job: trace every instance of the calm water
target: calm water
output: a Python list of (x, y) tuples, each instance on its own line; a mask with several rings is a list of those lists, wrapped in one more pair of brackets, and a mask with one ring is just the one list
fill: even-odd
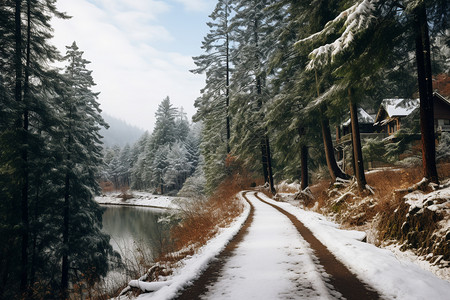
[(103, 230), (111, 236), (111, 243), (114, 249), (120, 253), (123, 259), (131, 259), (135, 257), (138, 251), (143, 251), (147, 255), (157, 255), (161, 244), (164, 239), (168, 239), (168, 231), (170, 226), (164, 223), (158, 222), (158, 218), (163, 218), (169, 214), (167, 210), (151, 208), (141, 207), (111, 206), (104, 206), (106, 209), (103, 215)]

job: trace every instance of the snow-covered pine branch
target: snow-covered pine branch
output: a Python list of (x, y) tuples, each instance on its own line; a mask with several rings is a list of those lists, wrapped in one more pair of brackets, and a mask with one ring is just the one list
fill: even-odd
[(310, 70), (333, 62), (335, 57), (340, 53), (348, 48), (353, 40), (355, 35), (367, 29), (376, 19), (375, 12), (376, 14), (378, 0), (363, 0), (362, 2), (358, 2), (342, 12), (334, 19), (328, 22), (322, 30), (296, 42), (294, 46), (298, 47), (303, 44), (309, 42), (313, 43), (322, 38), (324, 38), (336, 33), (342, 32), (339, 37), (332, 42), (318, 47), (311, 51), (309, 55), (310, 61), (307, 66), (307, 69)]

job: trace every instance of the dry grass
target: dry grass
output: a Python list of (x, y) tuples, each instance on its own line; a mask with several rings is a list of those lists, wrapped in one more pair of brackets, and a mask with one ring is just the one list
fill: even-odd
[[(330, 188), (331, 184), (332, 183), (328, 180), (322, 180), (309, 187), (311, 192), (316, 200), (317, 204), (318, 204), (318, 208), (320, 208), (324, 207), (329, 197), (327, 194), (327, 190)], [(311, 202), (305, 204), (306, 207), (310, 208), (315, 204), (312, 200)]]
[(243, 205), (236, 196), (238, 192), (245, 189), (249, 189), (254, 181), (251, 177), (243, 172), (240, 172), (232, 176), (229, 176), (218, 188), (214, 194), (207, 201), (194, 201), (187, 207), (183, 209), (181, 223), (172, 229), (170, 234), (173, 241), (173, 248), (166, 253), (162, 254), (158, 260), (172, 262), (177, 261), (188, 255), (192, 254), (216, 234), (219, 228), (227, 226), (237, 217), (243, 212)]
[(450, 162), (445, 162), (437, 165), (437, 169), (439, 177), (441, 180), (446, 178), (450, 178)]
[(404, 189), (418, 182), (422, 179), (422, 170), (418, 167), (412, 167), (414, 168), (394, 169), (385, 169), (375, 172), (371, 172), (366, 175), (367, 182), (374, 190), (375, 194), (374, 198), (378, 201), (377, 211), (382, 211), (389, 208), (397, 203), (391, 203), (395, 200), (393, 196), (396, 189)]
[(100, 181), (99, 184), (103, 194), (114, 192), (115, 190), (113, 183), (109, 181)]
[[(416, 253), (427, 257), (432, 263), (445, 265), (450, 258), (450, 254), (446, 230), (442, 231), (438, 224), (443, 218), (449, 218), (445, 213), (435, 212), (427, 209), (420, 213), (414, 213), (409, 210), (409, 206), (402, 197), (404, 194), (394, 193), (395, 190), (407, 189), (422, 180), (422, 166), (417, 167), (389, 169), (382, 169), (366, 173), (367, 183), (374, 189), (374, 195), (365, 194), (361, 195), (357, 192), (356, 185), (331, 185), (329, 181), (322, 181), (310, 187), (318, 205), (323, 213), (331, 215), (346, 228), (351, 228), (363, 226), (363, 231), (374, 219), (378, 235), (373, 242), (377, 244), (387, 241), (393, 240), (403, 243), (403, 249), (412, 249)], [(439, 179), (443, 181), (450, 177), (450, 162), (437, 164)], [(448, 201), (448, 199), (442, 199), (441, 201)]]
[[(358, 226), (363, 225), (374, 218), (378, 213), (383, 214), (391, 214), (400, 205), (401, 201), (394, 196), (394, 191), (398, 189), (405, 189), (420, 181), (423, 177), (422, 172), (422, 166), (417, 167), (388, 169), (381, 169), (376, 171), (368, 172), (366, 176), (367, 183), (372, 187), (375, 193), (372, 197), (373, 201), (368, 196), (360, 195), (354, 190), (354, 195), (347, 194), (341, 201), (336, 202), (335, 199), (350, 191), (343, 187), (336, 188), (329, 180), (323, 180), (310, 187), (310, 189), (315, 198), (315, 202), (304, 203), (305, 206), (310, 208), (314, 205), (324, 209), (335, 216), (337, 220), (341, 222), (346, 226)], [(437, 166), (440, 179), (450, 178), (450, 163), (442, 163)]]

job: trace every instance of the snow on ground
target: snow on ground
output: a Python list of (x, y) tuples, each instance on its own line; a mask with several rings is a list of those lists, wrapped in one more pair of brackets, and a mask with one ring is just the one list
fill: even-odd
[(234, 256), (225, 264), (223, 274), (216, 283), (209, 287), (204, 299), (330, 299), (329, 294), (319, 270), (315, 266), (312, 254), (307, 244), (299, 234), (290, 220), (273, 208), (261, 202), (252, 194), (246, 194), (255, 208), (255, 212), (252, 224), (249, 229), (248, 233), (234, 251)]
[(95, 201), (100, 204), (117, 205), (142, 206), (161, 208), (176, 209), (180, 208), (181, 202), (188, 200), (180, 197), (175, 197), (160, 195), (155, 195), (146, 192), (132, 191), (131, 194), (134, 197), (126, 200), (118, 197), (120, 193), (109, 193), (105, 195), (95, 197)]
[(388, 299), (436, 299), (449, 299), (450, 291), (450, 282), (445, 280), (440, 279), (428, 271), (424, 270), (412, 262), (398, 258), (389, 250), (377, 248), (376, 246), (366, 243), (360, 241), (362, 232), (345, 230), (341, 230), (337, 224), (327, 220), (320, 214), (295, 207), (290, 204), (277, 202), (261, 194), (263, 199), (280, 207), (294, 215), (308, 227), (313, 233), (334, 255), (362, 280), (372, 286), (380, 292)]
[[(248, 194), (256, 208), (253, 223), (247, 235), (236, 250), (236, 256), (231, 258), (228, 263), (222, 279), (209, 289), (209, 299), (247, 299), (251, 298), (266, 299), (326, 299), (333, 297), (326, 292), (322, 279), (327, 275), (321, 274), (320, 267), (313, 264), (314, 258), (305, 246), (306, 243), (279, 213), (264, 204), (257, 202)], [(361, 241), (363, 233), (357, 231), (341, 230), (338, 225), (328, 220), (320, 214), (295, 207), (288, 203), (277, 202), (259, 193), (263, 199), (280, 207), (294, 215), (308, 227), (321, 242), (342, 262), (363, 281), (375, 288), (387, 299), (406, 300), (447, 299), (450, 294), (450, 282), (438, 278), (430, 272), (424, 270), (406, 259), (395, 256), (392, 252)], [(222, 230), (220, 234), (211, 240), (194, 255), (182, 261), (182, 267), (175, 271), (173, 275), (165, 279), (167, 285), (160, 285), (157, 292), (140, 295), (139, 299), (171, 299), (184, 287), (190, 284), (206, 268), (208, 263), (220, 252), (239, 229), (247, 217), (249, 210), (248, 205), (243, 215), (236, 220), (231, 227)], [(304, 294), (294, 291), (297, 283), (304, 289)], [(139, 282), (143, 285), (155, 283)]]
[[(171, 284), (162, 287), (158, 285), (159, 290), (153, 293), (141, 295), (138, 299), (172, 299), (182, 289), (188, 285), (194, 280), (200, 276), (201, 272), (207, 268), (209, 262), (221, 252), (232, 238), (239, 230), (249, 215), (250, 207), (243, 199), (245, 206), (243, 214), (238, 218), (228, 227), (220, 230), (219, 234), (214, 238), (210, 240), (207, 244), (199, 249), (198, 252), (191, 257), (186, 258), (181, 261), (182, 268), (175, 270), (173, 274), (165, 279)], [(145, 288), (154, 289), (154, 282), (140, 282), (138, 283), (144, 290)]]

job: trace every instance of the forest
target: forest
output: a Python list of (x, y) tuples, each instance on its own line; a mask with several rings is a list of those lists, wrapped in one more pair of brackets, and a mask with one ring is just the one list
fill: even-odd
[[(418, 156), (426, 182), (439, 183), (436, 161), (447, 152), (441, 145), (446, 135), (434, 135), (433, 94), (438, 82), (443, 96), (449, 97), (449, 3), (443, 0), (421, 1), (403, 0), (339, 0), (328, 1), (218, 0), (208, 23), (209, 31), (202, 41), (202, 54), (193, 58), (197, 67), (190, 72), (207, 75), (205, 85), (195, 103), (197, 110), (192, 125), (181, 108), (173, 107), (168, 96), (158, 105), (154, 132), (144, 134), (136, 144), (121, 147), (102, 148), (100, 129), (109, 127), (101, 116), (95, 84), (89, 64), (74, 41), (63, 55), (51, 44), (52, 33), (51, 18), (70, 18), (56, 9), (56, 0), (3, 0), (0, 5), (0, 275), (0, 298), (11, 299), (68, 299), (71, 287), (81, 283), (93, 286), (121, 261), (108, 242), (110, 237), (101, 231), (102, 208), (92, 199), (103, 190), (128, 188), (162, 194), (209, 195), (235, 168), (248, 170), (255, 182), (262, 181), (272, 194), (276, 194), (275, 182), (300, 180), (302, 190), (321, 177), (348, 179), (354, 175), (361, 193), (367, 192), (364, 161), (369, 158), (391, 163), (400, 161), (406, 152)], [(361, 138), (358, 114), (359, 109), (375, 112), (384, 98), (419, 99), (419, 108), (415, 114), (416, 118), (397, 132), (393, 144), (377, 139), (365, 140)], [(349, 119), (351, 130), (351, 146), (347, 149), (349, 168), (335, 156), (333, 129)], [(413, 153), (414, 138), (419, 132), (420, 152)]]
[[(88, 67), (90, 62), (83, 58), (83, 53), (74, 42), (66, 47), (66, 53), (61, 55), (50, 42), (52, 36), (51, 17), (69, 18), (55, 8), (56, 1), (8, 1), (0, 3), (0, 121), (0, 221), (0, 299), (65, 299), (69, 297), (69, 289), (81, 283), (91, 286), (105, 276), (109, 268), (120, 262), (120, 257), (112, 248), (109, 242), (110, 237), (102, 231), (102, 210), (92, 197), (101, 190), (97, 179), (102, 163), (102, 152), (100, 128), (108, 126), (101, 117), (92, 72)], [(65, 67), (55, 67), (58, 62)]]

